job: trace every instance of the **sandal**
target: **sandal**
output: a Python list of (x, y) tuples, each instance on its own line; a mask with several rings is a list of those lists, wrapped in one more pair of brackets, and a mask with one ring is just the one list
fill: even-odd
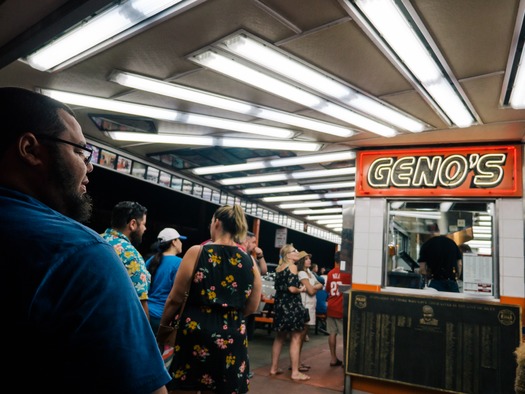
[(343, 364), (343, 362), (341, 360), (337, 359), (338, 360), (334, 363), (330, 363), (330, 366), (333, 367), (338, 366), (342, 366)]
[(269, 374), (270, 376), (274, 376), (279, 375), (284, 373), (284, 371), (280, 368), (279, 368), (275, 371), (277, 372), (270, 372)]
[(294, 381), (305, 381), (310, 380), (310, 376), (307, 375), (303, 373), (300, 373), (296, 378), (292, 377), (290, 378)]

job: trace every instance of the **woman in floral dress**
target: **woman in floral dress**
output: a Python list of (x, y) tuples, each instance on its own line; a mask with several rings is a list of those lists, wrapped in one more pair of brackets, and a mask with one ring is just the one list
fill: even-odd
[(274, 310), (274, 328), (276, 332), (272, 348), (272, 361), (270, 371), (270, 375), (277, 375), (283, 373), (282, 369), (278, 367), (279, 357), (284, 343), (289, 332), (290, 335), (290, 344), (289, 349), (291, 369), (291, 379), (298, 381), (310, 380), (310, 377), (299, 370), (300, 366), (300, 353), (305, 321), (305, 310), (302, 304), (301, 298), (301, 294), (306, 289), (300, 284), (297, 267), (295, 264), (299, 257), (299, 253), (292, 244), (286, 244), (281, 248), (279, 265), (276, 269), (275, 281)]
[[(160, 345), (162, 345), (184, 297), (184, 291), (191, 285), (186, 305), (181, 317), (175, 345), (173, 360), (169, 370), (172, 380), (167, 386), (171, 393), (198, 391), (202, 393), (246, 393), (249, 389), (249, 369), (245, 317), (257, 310), (260, 301), (262, 285), (260, 275), (251, 258), (235, 244), (235, 239), (244, 239), (247, 231), (247, 221), (240, 205), (219, 207), (214, 214), (210, 226), (211, 244), (192, 246), (185, 254), (178, 271), (161, 319), (161, 326), (157, 337)], [(195, 261), (197, 265), (194, 273)]]

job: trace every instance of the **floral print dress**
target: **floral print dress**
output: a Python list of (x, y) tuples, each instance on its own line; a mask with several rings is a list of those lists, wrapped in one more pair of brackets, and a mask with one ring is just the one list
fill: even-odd
[(218, 393), (247, 393), (249, 381), (248, 377), (249, 369), (245, 320), (242, 311), (252, 290), (254, 279), (252, 258), (235, 246), (208, 244), (203, 246), (198, 262), (195, 275), (193, 279), (185, 309), (183, 313), (175, 345), (173, 361), (169, 371), (173, 380), (167, 385), (169, 390), (209, 390)]
[(304, 309), (302, 302), (300, 293), (296, 294), (292, 294), (287, 288), (291, 286), (300, 287), (301, 285), (297, 274), (292, 273), (288, 267), (283, 270), (276, 273), (274, 286), (276, 291), (274, 298), (274, 329), (277, 331), (300, 331), (304, 329), (305, 320)]

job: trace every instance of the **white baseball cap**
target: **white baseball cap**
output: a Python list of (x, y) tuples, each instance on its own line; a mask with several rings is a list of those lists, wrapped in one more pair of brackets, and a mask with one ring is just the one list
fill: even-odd
[(178, 231), (172, 228), (165, 228), (159, 233), (157, 239), (161, 242), (167, 242), (175, 239), (179, 239), (184, 240), (188, 238), (185, 236), (180, 235)]

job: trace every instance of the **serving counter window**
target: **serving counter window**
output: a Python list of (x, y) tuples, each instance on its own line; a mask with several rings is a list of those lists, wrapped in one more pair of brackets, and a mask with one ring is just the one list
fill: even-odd
[(428, 285), (429, 276), (423, 274), (418, 260), (421, 247), (428, 239), (437, 235), (443, 235), (453, 240), (462, 251), (462, 269), (458, 276), (459, 292), (492, 296), (496, 294), (497, 273), (496, 266), (494, 219), (494, 201), (486, 200), (465, 201), (453, 200), (388, 200), (388, 211), (387, 242), (385, 262), (386, 286), (423, 289)]

